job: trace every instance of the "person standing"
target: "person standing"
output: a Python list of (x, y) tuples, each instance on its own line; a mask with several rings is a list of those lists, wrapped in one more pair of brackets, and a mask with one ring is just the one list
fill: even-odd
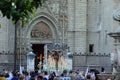
[(69, 76), (67, 74), (67, 70), (64, 70), (60, 77), (60, 80), (71, 80)]
[(105, 74), (105, 70), (103, 66), (101, 69), (101, 74)]
[(76, 73), (73, 73), (72, 69), (70, 72), (69, 70), (69, 75), (71, 79), (72, 80), (76, 80)]
[(85, 79), (82, 73), (80, 72), (78, 75), (76, 80), (85, 80)]

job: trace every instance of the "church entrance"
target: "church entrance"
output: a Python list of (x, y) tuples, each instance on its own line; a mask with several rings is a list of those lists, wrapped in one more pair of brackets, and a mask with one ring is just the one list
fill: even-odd
[[(43, 65), (44, 57), (44, 44), (32, 44), (32, 48), (35, 55), (34, 62), (34, 71), (38, 72), (38, 70), (41, 70), (43, 69)], [(41, 68), (39, 64), (39, 63), (41, 63)], [(39, 68), (40, 68), (41, 69), (39, 69)]]
[[(27, 44), (30, 44), (30, 46), (28, 46), (28, 50), (29, 48), (30, 47), (30, 50), (32, 47), (33, 52), (32, 56), (33, 55), (34, 55), (31, 60), (31, 58), (29, 59), (30, 55), (31, 57), (31, 52), (28, 56), (27, 63), (28, 64), (27, 67), (28, 71), (32, 70), (36, 71), (40, 72), (38, 71), (44, 70), (48, 70), (50, 71), (55, 70), (55, 62), (53, 58), (54, 57), (50, 55), (53, 53), (52, 48), (54, 49), (56, 46), (51, 43), (54, 43), (60, 40), (58, 29), (57, 26), (53, 23), (54, 21), (51, 22), (51, 18), (50, 20), (46, 18), (47, 14), (44, 18), (44, 16), (38, 17), (39, 18), (32, 22), (31, 24), (33, 25), (30, 25), (29, 32), (27, 33), (28, 35), (26, 36), (30, 39), (28, 41), (29, 43)], [(31, 64), (32, 65), (32, 69), (31, 66)], [(32, 61), (32, 64), (31, 63)], [(32, 46), (31, 45), (32, 44)]]

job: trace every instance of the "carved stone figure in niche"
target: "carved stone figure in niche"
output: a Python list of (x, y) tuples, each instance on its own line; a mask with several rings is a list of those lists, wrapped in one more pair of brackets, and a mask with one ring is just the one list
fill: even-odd
[(52, 34), (50, 29), (47, 24), (43, 23), (45, 22), (41, 22), (37, 24), (36, 24), (34, 28), (32, 29), (31, 33), (31, 37), (34, 38), (38, 38), (47, 39), (51, 39), (52, 38)]

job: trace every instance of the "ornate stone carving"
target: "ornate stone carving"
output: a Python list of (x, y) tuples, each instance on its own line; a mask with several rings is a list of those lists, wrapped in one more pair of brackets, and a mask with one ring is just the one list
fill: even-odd
[(37, 24), (36, 24), (34, 28), (32, 29), (31, 34), (31, 38), (38, 38), (47, 39), (51, 39), (52, 38), (52, 34), (50, 29), (49, 28), (45, 23), (41, 22)]
[(67, 16), (67, 10), (68, 2), (67, 4), (68, 0), (48, 0), (47, 2), (47, 6), (48, 5), (50, 10), (53, 14), (55, 17), (55, 18), (59, 20), (61, 17), (61, 15), (63, 15)]
[(113, 14), (113, 16), (114, 20), (119, 21), (120, 21), (120, 6)]
[(67, 0), (58, 0), (57, 2), (57, 0), (52, 3), (54, 4), (51, 4), (51, 8), (52, 12), (53, 12), (58, 15), (61, 15), (61, 13), (67, 13)]

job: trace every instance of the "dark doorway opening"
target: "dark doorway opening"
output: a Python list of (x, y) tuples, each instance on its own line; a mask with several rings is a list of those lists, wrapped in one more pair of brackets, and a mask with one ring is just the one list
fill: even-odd
[(38, 63), (39, 65), (40, 60), (42, 62), (41, 67), (41, 71), (43, 69), (43, 65), (44, 57), (44, 44), (32, 44), (32, 47), (33, 51), (35, 54), (34, 67), (34, 69), (37, 73), (39, 69)]

